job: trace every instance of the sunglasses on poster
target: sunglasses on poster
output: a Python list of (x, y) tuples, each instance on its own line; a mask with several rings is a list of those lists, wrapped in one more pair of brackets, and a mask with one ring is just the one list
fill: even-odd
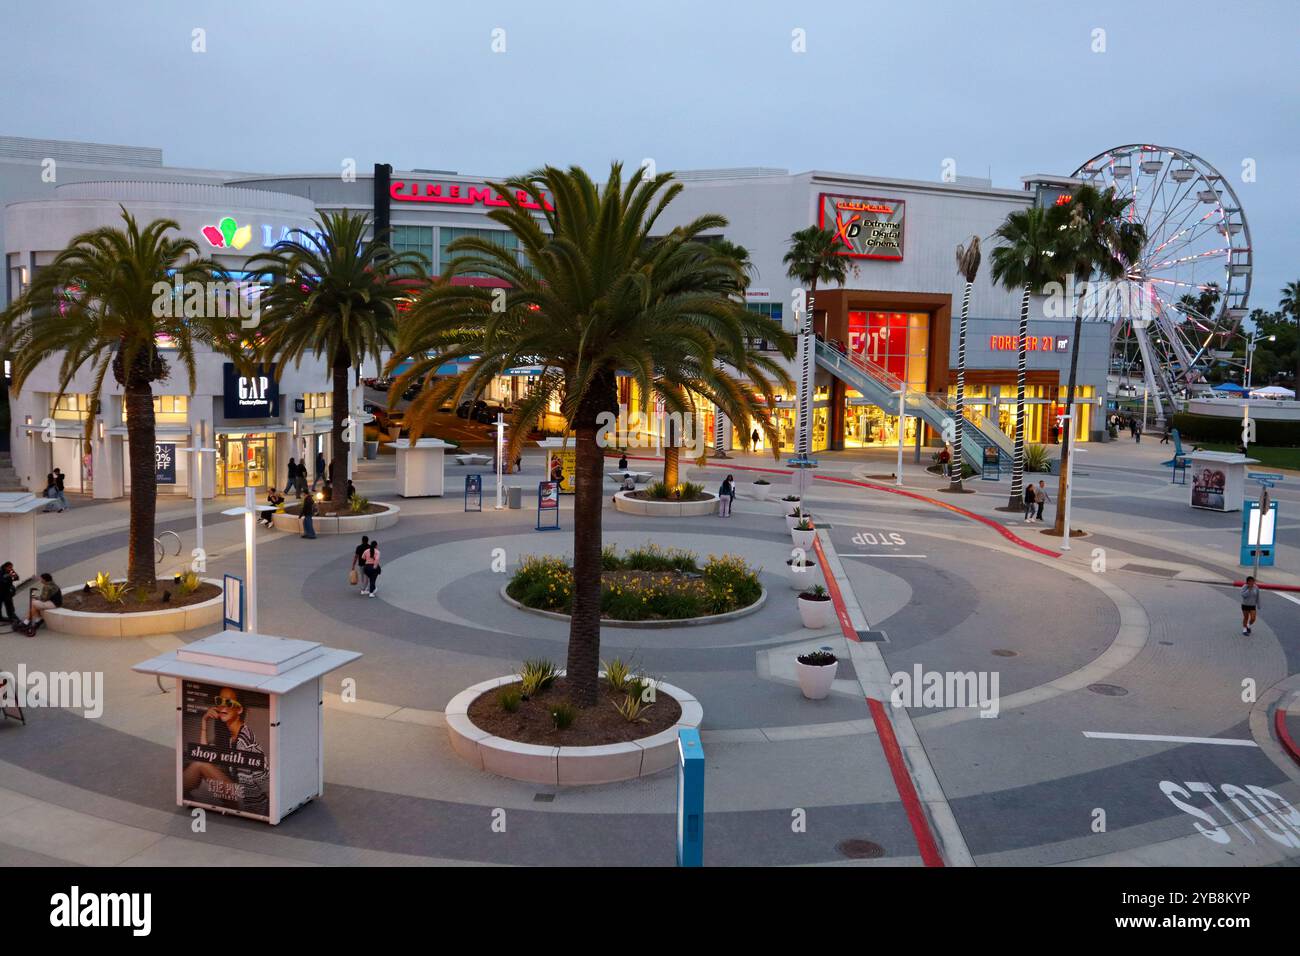
[(238, 701), (232, 698), (227, 698), (218, 694), (213, 696), (213, 705), (220, 707), (229, 707), (238, 709), (242, 711), (242, 704)]

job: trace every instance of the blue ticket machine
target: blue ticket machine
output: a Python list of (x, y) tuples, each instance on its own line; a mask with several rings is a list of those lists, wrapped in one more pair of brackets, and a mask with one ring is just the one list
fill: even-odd
[(702, 867), (702, 830), (704, 783), (704, 756), (698, 729), (682, 729), (678, 736), (679, 754), (677, 820), (677, 865), (681, 867)]

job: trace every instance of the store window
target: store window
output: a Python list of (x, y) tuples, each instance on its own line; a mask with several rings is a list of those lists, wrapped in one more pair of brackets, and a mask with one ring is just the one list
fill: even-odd
[[(767, 316), (781, 325), (783, 318), (783, 304), (778, 302), (763, 302), (761, 303), (747, 303), (746, 307), (748, 311)], [(778, 351), (777, 344), (764, 339), (750, 339), (747, 344), (751, 351)]]
[(882, 367), (914, 388), (925, 389), (927, 380), (929, 314), (879, 311), (850, 311), (848, 318), (849, 349), (868, 361)]
[[(448, 246), (456, 239), (471, 237), (482, 239), (500, 247), (512, 251), (521, 263), (525, 260), (516, 235), (508, 230), (498, 229), (451, 227), (439, 227), (439, 252), (437, 263), (439, 275), (444, 273), (455, 254), (448, 252)], [(465, 275), (483, 277), (485, 273), (465, 273)]]
[(391, 239), (391, 246), (394, 252), (412, 252), (422, 254), (429, 263), (429, 268), (437, 267), (434, 254), (433, 228), (429, 226), (402, 225), (392, 226)]
[(60, 396), (56, 396), (52, 404), (52, 417), (58, 420), (84, 420), (93, 413), (94, 405), (94, 399), (88, 394), (65, 394)]
[(310, 418), (327, 418), (332, 416), (333, 396), (332, 392), (316, 392), (314, 393), (304, 393), (303, 398), (305, 415)]
[[(156, 422), (174, 423), (188, 423), (188, 396), (154, 395), (153, 400), (154, 412)], [(126, 404), (124, 400), (122, 404), (122, 420), (125, 424), (127, 418)]]

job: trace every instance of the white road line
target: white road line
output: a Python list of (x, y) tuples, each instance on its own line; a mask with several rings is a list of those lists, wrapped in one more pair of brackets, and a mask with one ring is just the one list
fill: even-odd
[(1259, 747), (1257, 742), (1251, 739), (1236, 739), (1159, 735), (1094, 732), (1084, 731), (1083, 735), (1088, 738), (1101, 739), (1110, 739), (1197, 744), (1208, 744), (1232, 746)]
[(1272, 591), (1271, 593), (1281, 597), (1300, 606), (1300, 597), (1290, 593), (1281, 591)]
[(861, 554), (840, 554), (839, 557), (844, 558), (880, 558), (887, 557), (910, 558), (927, 558), (927, 555), (917, 554), (903, 554), (883, 553), (875, 554), (863, 553)]

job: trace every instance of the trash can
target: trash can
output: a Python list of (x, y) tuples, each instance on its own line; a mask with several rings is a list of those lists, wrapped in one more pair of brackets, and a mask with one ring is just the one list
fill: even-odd
[(379, 450), (379, 440), (372, 441), (368, 440), (364, 443), (365, 455), (365, 459), (370, 460), (374, 460), (378, 458)]
[(522, 486), (507, 486), (507, 503), (508, 509), (515, 510), (520, 510), (522, 506)]

